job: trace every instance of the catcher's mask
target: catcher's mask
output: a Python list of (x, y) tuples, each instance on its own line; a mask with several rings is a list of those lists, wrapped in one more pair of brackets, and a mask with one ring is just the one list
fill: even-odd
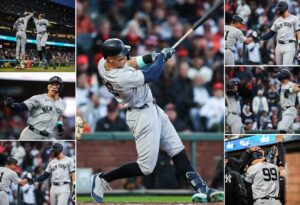
[(50, 149), (50, 153), (55, 157), (57, 157), (63, 150), (63, 146), (59, 143), (55, 143), (55, 145), (54, 143)]

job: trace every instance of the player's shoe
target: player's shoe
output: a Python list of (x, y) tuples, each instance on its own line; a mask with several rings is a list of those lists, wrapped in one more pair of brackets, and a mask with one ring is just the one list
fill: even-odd
[(194, 194), (192, 198), (193, 202), (202, 203), (207, 203), (208, 201), (207, 193), (208, 191), (208, 187), (206, 183), (198, 174), (199, 173), (193, 172), (187, 172), (186, 175), (186, 177), (191, 185), (192, 185), (193, 189), (199, 193)]
[(208, 202), (216, 203), (217, 202), (223, 202), (224, 200), (224, 191), (214, 190), (216, 189), (209, 188), (208, 193), (207, 191)]
[(110, 188), (108, 181), (107, 183), (103, 178), (98, 177), (103, 173), (99, 173), (91, 176), (91, 185), (92, 187), (91, 192), (91, 196), (94, 201), (100, 203), (104, 202), (103, 198), (105, 190), (106, 191), (111, 190), (111, 186)]

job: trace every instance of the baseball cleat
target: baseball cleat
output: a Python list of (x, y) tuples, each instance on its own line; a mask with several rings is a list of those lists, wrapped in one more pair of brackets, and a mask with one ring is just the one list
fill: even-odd
[(105, 191), (110, 190), (111, 190), (111, 186), (110, 188), (108, 181), (107, 183), (103, 178), (98, 177), (103, 173), (99, 173), (91, 176), (91, 183), (92, 187), (91, 192), (91, 196), (94, 201), (100, 203), (104, 202), (103, 198), (104, 194)]
[(188, 181), (192, 186), (194, 190), (200, 193), (202, 193), (206, 195), (208, 190), (208, 187), (206, 183), (198, 174), (199, 173), (193, 172), (187, 172), (186, 175), (186, 179), (187, 177)]
[(192, 201), (195, 203), (206, 203), (208, 202), (207, 195), (203, 193), (197, 193), (192, 196)]
[(209, 188), (208, 192), (207, 193), (208, 202), (216, 203), (217, 202), (223, 202), (224, 200), (224, 191), (221, 191)]

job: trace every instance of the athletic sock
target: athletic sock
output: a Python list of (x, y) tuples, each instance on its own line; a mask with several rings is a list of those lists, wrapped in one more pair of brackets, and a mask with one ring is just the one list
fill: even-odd
[(195, 172), (195, 171), (191, 165), (190, 161), (187, 156), (184, 148), (183, 150), (173, 157), (172, 158), (174, 165), (176, 169), (179, 173), (179, 174), (184, 176), (185, 177), (187, 172)]
[(102, 173), (99, 177), (104, 179), (108, 182), (110, 182), (117, 179), (126, 178), (137, 176), (141, 176), (144, 175), (141, 170), (137, 162), (131, 162), (126, 164), (125, 164), (118, 168), (107, 173), (103, 174)]
[(41, 62), (43, 59), (42, 51), (38, 51), (39, 57)]

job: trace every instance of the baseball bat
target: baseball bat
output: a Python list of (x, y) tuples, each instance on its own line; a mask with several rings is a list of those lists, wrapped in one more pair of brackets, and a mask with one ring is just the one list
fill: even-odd
[(184, 36), (179, 39), (172, 47), (174, 50), (184, 39), (185, 41), (186, 37), (199, 27), (201, 25), (205, 22), (206, 22), (207, 19), (211, 17), (212, 14), (224, 4), (224, 0), (219, 0), (206, 14), (193, 24), (192, 28), (187, 32), (186, 32)]

